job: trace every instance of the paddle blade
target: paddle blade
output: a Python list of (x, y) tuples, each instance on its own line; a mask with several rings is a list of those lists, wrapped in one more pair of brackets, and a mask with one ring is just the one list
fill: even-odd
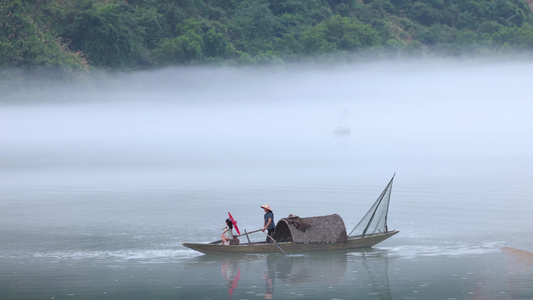
[(230, 213), (231, 212), (228, 212), (229, 218), (231, 221), (238, 234), (240, 235), (240, 232), (237, 226), (237, 222), (232, 216)]

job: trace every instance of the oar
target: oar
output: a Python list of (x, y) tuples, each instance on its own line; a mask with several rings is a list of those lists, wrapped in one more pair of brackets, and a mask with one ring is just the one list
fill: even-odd
[(261, 231), (261, 229), (257, 230), (251, 232), (249, 232), (242, 234), (236, 236), (238, 237), (249, 234)]
[[(241, 236), (246, 235), (248, 239), (248, 234), (255, 233), (261, 231), (261, 229), (257, 230), (250, 232), (246, 232), (246, 230), (244, 234), (236, 235), (236, 237), (240, 237)], [(218, 240), (210, 243), (211, 244), (218, 244), (218, 243), (222, 242), (222, 240)]]
[(276, 240), (275, 240), (265, 232), (264, 231), (262, 232), (266, 234), (265, 235), (271, 239), (282, 252), (286, 255), (288, 255), (280, 246), (277, 242)]
[(248, 234), (253, 233), (260, 231), (262, 230), (251, 231), (253, 232), (247, 232), (245, 228), (244, 231), (246, 233), (236, 236), (238, 237), (244, 235), (246, 235), (249, 245), (251, 242), (249, 238)]

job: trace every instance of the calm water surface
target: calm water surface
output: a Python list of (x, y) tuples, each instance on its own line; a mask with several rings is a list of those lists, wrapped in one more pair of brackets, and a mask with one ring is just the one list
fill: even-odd
[[(117, 81), (112, 88), (80, 94), (67, 89), (38, 94), (45, 98), (22, 105), (4, 104), (0, 109), (0, 299), (453, 299), (533, 299), (533, 240), (530, 235), (533, 193), (533, 146), (526, 136), (531, 136), (529, 88), (524, 63), (457, 65), (437, 64), (429, 65), (367, 65), (347, 68), (294, 71), (266, 70), (167, 70), (160, 74), (136, 74)], [(237, 220), (241, 230), (254, 231), (262, 225), (262, 204), (271, 203), (277, 220), (290, 214), (309, 216), (339, 213), (349, 230), (354, 227), (396, 171), (389, 215), (389, 227), (401, 233), (367, 250), (306, 253), (286, 256), (281, 253), (231, 256), (206, 256), (181, 246), (182, 242), (208, 242), (219, 238), (228, 210)], [(347, 109), (351, 135), (337, 136), (332, 134), (342, 110)], [(80, 101), (74, 105), (53, 100), (77, 96)], [(209, 87), (199, 85), (206, 78), (212, 81)]]

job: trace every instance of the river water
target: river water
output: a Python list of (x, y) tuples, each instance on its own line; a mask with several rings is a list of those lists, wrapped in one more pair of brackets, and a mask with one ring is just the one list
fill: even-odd
[[(437, 62), (369, 63), (344, 66), (247, 69), (174, 69), (114, 76), (100, 89), (62, 87), (9, 93), (0, 108), (0, 299), (457, 299), (533, 299), (533, 240), (529, 231), (533, 226), (533, 152), (529, 74), (533, 64), (524, 61), (476, 62), (441, 61)], [(292, 214), (304, 217), (339, 213), (350, 231), (376, 199), (395, 172), (388, 224), (401, 233), (367, 250), (304, 253), (286, 256), (281, 253), (228, 256), (203, 255), (180, 245), (184, 242), (208, 242), (219, 238), (228, 210), (235, 217), (241, 230), (254, 231), (262, 225), (263, 211), (258, 206), (270, 203), (277, 219)], [(350, 134), (334, 134), (336, 126), (350, 127)], [(252, 239), (263, 240), (259, 232)]]

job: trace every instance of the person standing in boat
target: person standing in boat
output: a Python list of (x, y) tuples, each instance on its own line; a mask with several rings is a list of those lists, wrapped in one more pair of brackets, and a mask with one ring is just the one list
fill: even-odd
[(233, 225), (230, 219), (229, 218), (225, 220), (227, 226), (223, 229), (225, 229), (221, 235), (222, 244), (226, 245), (230, 245), (230, 241), (234, 240), (233, 239), (233, 232), (232, 234)]
[(262, 229), (262, 231), (268, 230), (268, 235), (266, 239), (267, 244), (268, 243), (272, 242), (271, 238), (269, 237), (272, 237), (275, 229), (274, 215), (272, 210), (269, 204), (266, 204), (266, 205), (259, 206), (264, 209), (265, 212), (264, 217), (264, 225)]

